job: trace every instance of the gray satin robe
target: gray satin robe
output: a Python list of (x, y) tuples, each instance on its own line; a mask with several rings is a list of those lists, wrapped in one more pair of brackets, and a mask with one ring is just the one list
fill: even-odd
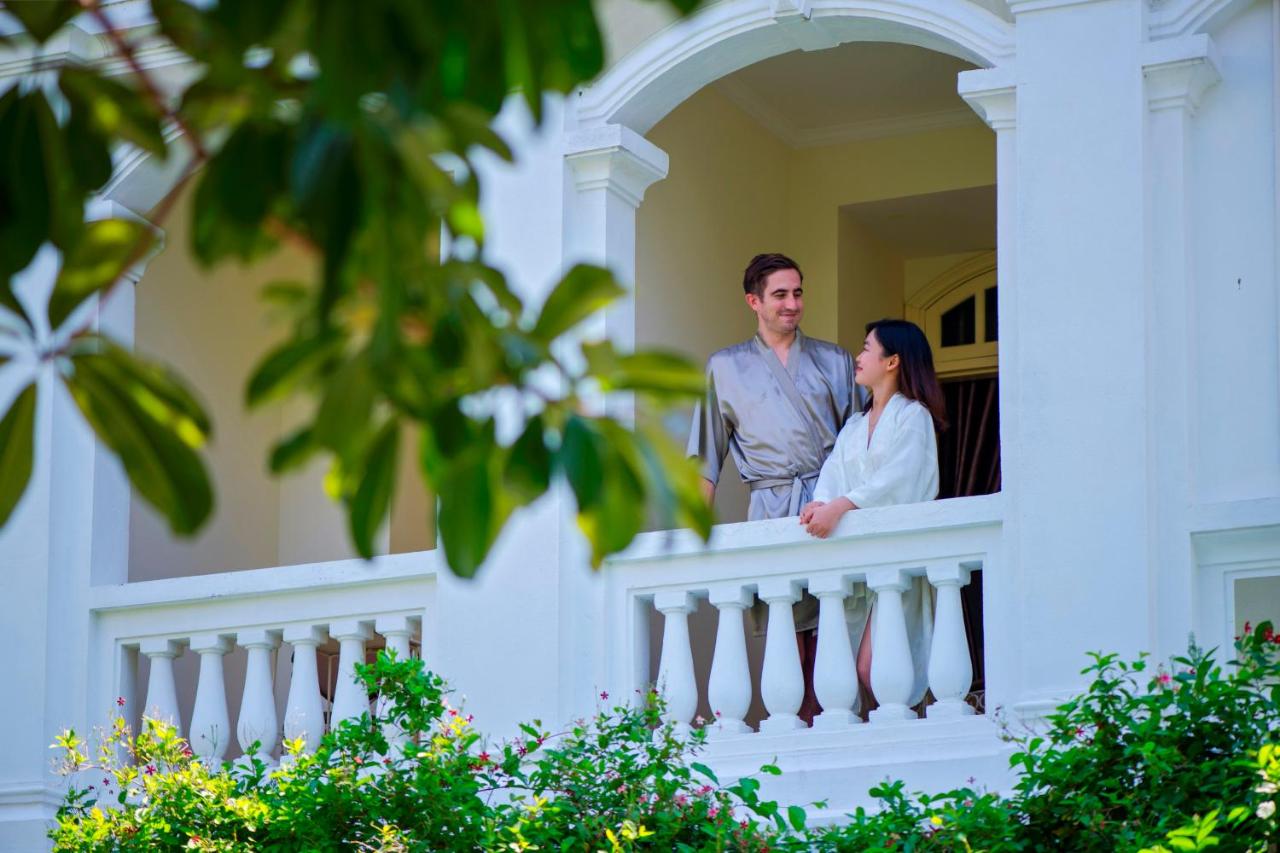
[(848, 352), (835, 344), (807, 337), (798, 331), (784, 366), (759, 336), (712, 354), (707, 365), (708, 391), (705, 399), (695, 409), (687, 453), (703, 462), (703, 477), (717, 484), (726, 454), (732, 453), (740, 475), (751, 489), (748, 520), (794, 516), (811, 497), (821, 467), (834, 446), (838, 432), (857, 409), (853, 378), (853, 361)]
[[(807, 337), (798, 331), (784, 366), (759, 336), (713, 353), (707, 364), (708, 392), (695, 409), (687, 453), (701, 460), (705, 479), (717, 484), (726, 454), (732, 453), (741, 477), (751, 488), (748, 521), (798, 515), (799, 509), (811, 499), (817, 479), (843, 425), (861, 408), (860, 388), (854, 385), (853, 358), (839, 345)], [(807, 593), (793, 609), (797, 632), (816, 628), (819, 602)], [(749, 615), (756, 634), (764, 634), (767, 608), (757, 599)]]

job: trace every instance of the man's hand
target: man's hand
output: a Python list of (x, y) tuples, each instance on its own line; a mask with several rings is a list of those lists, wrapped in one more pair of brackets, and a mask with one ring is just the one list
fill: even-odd
[(715, 496), (716, 484), (704, 477), (701, 480), (702, 493), (708, 505), (713, 505)]
[(801, 513), (801, 522), (805, 527), (806, 531), (817, 538), (827, 538), (834, 529), (842, 516), (847, 512), (856, 508), (853, 503), (843, 496), (828, 503), (824, 503), (815, 501), (807, 505)]

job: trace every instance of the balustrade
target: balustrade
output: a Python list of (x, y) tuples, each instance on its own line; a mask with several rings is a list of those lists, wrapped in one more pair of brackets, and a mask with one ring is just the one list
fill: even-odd
[[(876, 727), (920, 719), (953, 719), (975, 713), (967, 699), (974, 679), (960, 590), (969, 583), (971, 572), (985, 568), (999, 533), (997, 497), (891, 509), (876, 517), (871, 510), (849, 515), (876, 520), (862, 536), (843, 535), (820, 544), (780, 526), (741, 525), (729, 530), (735, 536), (707, 545), (654, 537), (612, 561), (619, 627), (614, 672), (624, 680), (646, 656), (647, 634), (628, 629), (630, 602), (649, 602), (664, 618), (657, 684), (665, 691), (668, 719), (686, 726), (703, 700), (716, 717), (712, 739), (754, 734), (746, 722), (753, 692), (744, 615), (756, 595), (768, 606), (768, 616), (758, 694), (765, 711), (759, 722), (760, 734), (784, 734), (808, 728), (798, 715), (805, 693), (792, 607), (806, 589), (819, 600), (818, 630), (813, 686), (822, 711), (812, 722), (815, 730), (837, 731), (868, 723)], [(715, 607), (717, 618), (706, 697), (698, 696), (688, 618), (702, 598)], [(867, 715), (860, 713), (857, 662), (861, 621), (845, 611), (864, 613), (871, 603), (869, 639), (872, 651), (868, 686), (878, 705)], [(926, 520), (914, 530), (906, 523), (913, 513)], [(928, 692), (920, 699), (926, 672)], [(933, 606), (921, 609), (922, 598)]]

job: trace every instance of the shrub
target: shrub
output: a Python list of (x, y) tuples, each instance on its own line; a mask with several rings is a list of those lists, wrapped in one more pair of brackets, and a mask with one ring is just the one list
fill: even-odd
[[(635, 705), (620, 705), (554, 734), (536, 723), (522, 726), (519, 739), (490, 747), (449, 701), (442, 681), (415, 662), (381, 657), (361, 675), (392, 704), (386, 717), (366, 716), (325, 737), (315, 755), (302, 755), (300, 743), (287, 744), (289, 758), (277, 769), (251, 757), (212, 771), (194, 757), (172, 727), (149, 719), (135, 738), (118, 719), (90, 762), (81, 739), (69, 732), (59, 739), (67, 769), (88, 782), (70, 792), (51, 834), (58, 850), (354, 850), (767, 851), (1042, 851), (1275, 851), (1280, 778), (1280, 666), (1270, 625), (1264, 625), (1240, 638), (1237, 659), (1225, 669), (1195, 646), (1167, 667), (1093, 654), (1088, 689), (1049, 716), (1041, 730), (1016, 738), (1019, 779), (1009, 796), (966, 788), (935, 795), (908, 794), (900, 781), (873, 787), (877, 809), (859, 809), (838, 827), (807, 828), (804, 809), (759, 799), (759, 782), (750, 776), (725, 787), (695, 759), (705, 733), (684, 737), (661, 720), (663, 705), (655, 693)], [(409, 736), (399, 748), (387, 740), (388, 726)]]

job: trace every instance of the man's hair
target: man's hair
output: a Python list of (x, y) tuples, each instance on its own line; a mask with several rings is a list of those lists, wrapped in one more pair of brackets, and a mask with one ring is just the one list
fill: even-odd
[(744, 273), (743, 283), (744, 293), (763, 296), (764, 285), (767, 278), (771, 273), (781, 270), (795, 270), (803, 283), (803, 274), (795, 261), (780, 253), (757, 254), (749, 263)]

